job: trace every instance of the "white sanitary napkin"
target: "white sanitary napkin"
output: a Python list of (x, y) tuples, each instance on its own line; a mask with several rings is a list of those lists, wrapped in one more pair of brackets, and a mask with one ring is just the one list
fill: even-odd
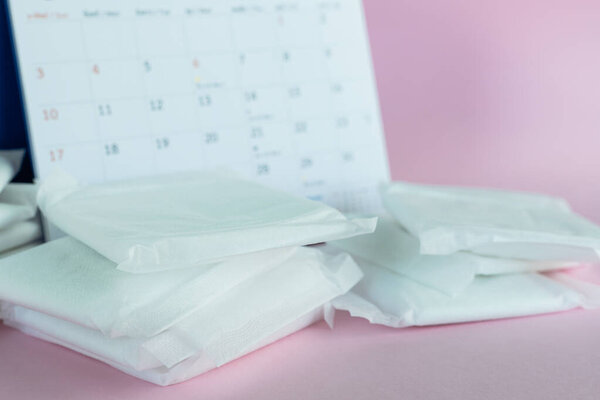
[[(4, 304), (0, 316), (5, 318), (5, 324), (19, 330), (28, 335), (65, 347), (103, 362), (128, 374), (152, 383), (163, 386), (167, 386), (185, 381), (218, 367), (208, 354), (201, 352), (170, 368), (158, 365), (155, 361), (155, 367), (141, 370), (131, 366), (131, 361), (139, 358), (141, 350), (135, 340), (125, 339), (109, 339), (98, 332), (81, 326), (21, 307), (8, 304)], [(261, 348), (298, 331), (321, 320), (331, 318), (331, 308), (328, 304), (304, 315), (259, 341), (247, 343), (246, 348), (239, 353), (239, 357)], [(146, 358), (153, 360), (151, 355), (146, 354)]]
[(477, 275), (493, 275), (556, 270), (579, 266), (579, 262), (574, 262), (535, 260), (522, 260), (485, 256), (463, 251), (448, 255), (424, 255), (419, 253), (419, 240), (406, 231), (391, 216), (384, 216), (379, 218), (375, 233), (332, 242), (330, 244), (347, 252), (410, 278), (424, 285), (451, 296), (457, 295), (473, 282)]
[(20, 169), (24, 154), (24, 150), (0, 150), (0, 191), (1, 193), (6, 186), (15, 176)]
[(349, 311), (351, 315), (368, 319), (372, 323), (396, 327), (421, 326), (487, 320), (555, 312), (577, 308), (586, 304), (584, 297), (570, 288), (540, 274), (528, 273), (478, 277), (464, 290), (453, 297), (444, 294), (401, 275), (363, 260), (357, 259), (365, 275), (364, 279), (349, 293), (335, 300), (333, 304), (336, 309)]
[(176, 383), (228, 362), (305, 326), (323, 316), (324, 308), (334, 298), (346, 292), (363, 276), (351, 258), (344, 254), (332, 256), (312, 248), (284, 248), (229, 258), (222, 262), (191, 268), (143, 274), (131, 274), (117, 270), (114, 264), (72, 238), (64, 238), (0, 260), (0, 298), (4, 303), (3, 317), (6, 322), (29, 334), (66, 346), (103, 361), (133, 375), (161, 385)]
[(36, 193), (37, 193), (36, 186), (31, 184), (8, 184), (0, 194), (0, 231), (8, 228), (13, 224), (33, 219), (37, 215)]
[(41, 222), (36, 218), (33, 219), (16, 223), (7, 228), (0, 231), (0, 253), (18, 248), (19, 247), (38, 241), (42, 235)]
[(117, 264), (120, 270), (132, 272), (148, 272), (186, 267), (213, 262), (227, 257), (275, 248), (306, 245), (368, 233), (374, 231), (376, 219), (348, 219), (338, 211), (326, 205), (280, 192), (239, 178), (229, 172), (197, 172), (147, 178), (93, 186), (82, 186), (72, 177), (58, 172), (42, 183), (38, 197), (39, 206), (49, 220), (65, 232), (83, 242)]
[(571, 212), (565, 201), (539, 195), (475, 189), (425, 186), (394, 182), (383, 190), (384, 205), (393, 216), (381, 217), (375, 234), (332, 242), (325, 250), (335, 253), (341, 249), (353, 254), (366, 276), (350, 293), (335, 300), (334, 306), (375, 323), (399, 327), (467, 322), (561, 311), (579, 307), (591, 308), (600, 305), (599, 286), (573, 279), (562, 270), (598, 262), (597, 251), (600, 247), (600, 228)]
[(535, 194), (468, 188), (417, 185), (405, 183), (393, 183), (383, 190), (383, 199), (385, 207), (405, 228), (419, 240), (421, 254), (444, 255), (466, 250), (485, 255), (523, 259), (594, 263), (598, 261), (598, 252), (600, 248), (600, 228), (571, 211), (567, 203), (561, 199)]
[(24, 150), (12, 150), (10, 151), (0, 151), (0, 254), (41, 239), (42, 233), (41, 224), (37, 215), (36, 194), (36, 186), (29, 184), (8, 184), (19, 171), (24, 154)]

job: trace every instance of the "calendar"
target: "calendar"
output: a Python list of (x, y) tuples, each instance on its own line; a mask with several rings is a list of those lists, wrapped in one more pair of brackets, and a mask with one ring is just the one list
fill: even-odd
[(36, 177), (43, 178), (58, 166), (89, 183), (180, 171), (226, 167), (264, 184), (325, 202), (346, 211), (370, 211), (379, 208), (378, 186), (390, 176), (361, 0), (241, 1), (213, 0), (8, 0)]

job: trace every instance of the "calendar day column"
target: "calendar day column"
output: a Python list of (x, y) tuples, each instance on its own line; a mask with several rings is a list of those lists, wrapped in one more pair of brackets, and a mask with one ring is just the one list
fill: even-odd
[(246, 127), (244, 132), (250, 151), (249, 166), (247, 172), (249, 177), (267, 185), (277, 185), (289, 191), (298, 192), (297, 180), (288, 178), (297, 174), (293, 167), (294, 157), (292, 144), (285, 130), (289, 124), (289, 110), (286, 104), (286, 86), (283, 82), (282, 63), (285, 56), (277, 41), (277, 17), (272, 2), (258, 2), (250, 5), (234, 7), (231, 9), (234, 46), (237, 57), (237, 80), (240, 90)]
[(320, 16), (317, 2), (280, 4), (276, 6), (277, 22), (277, 34), (279, 45), (284, 56), (282, 60), (282, 68), (283, 80), (287, 83), (284, 90), (289, 122), (287, 131), (294, 150), (294, 168), (300, 179), (300, 193), (316, 200), (326, 200), (326, 193), (336, 187), (338, 170), (335, 160), (335, 152), (339, 145), (337, 132), (331, 119), (332, 107), (332, 88), (326, 66), (325, 51), (320, 35)]
[(140, 118), (144, 110), (144, 91), (140, 65), (136, 58), (137, 54), (134, 31), (131, 26), (131, 14), (114, 4), (107, 3), (106, 7), (85, 9), (82, 23), (88, 63), (87, 73), (89, 74), (94, 101), (93, 110), (99, 138), (97, 150), (101, 157), (106, 179), (111, 180), (140, 175), (149, 167), (142, 154), (147, 154), (148, 149), (142, 139), (147, 134), (148, 124), (146, 118)]
[[(20, 15), (26, 19), (18, 39), (24, 43), (20, 52), (23, 87), (31, 95), (26, 97), (26, 105), (29, 116), (29, 130), (43, 133), (32, 138), (31, 143), (38, 175), (43, 177), (57, 167), (76, 170), (79, 177), (87, 177), (91, 180), (102, 180), (102, 167), (94, 150), (97, 137), (91, 101), (92, 96), (86, 62), (85, 45), (82, 35), (81, 12), (75, 8), (62, 8), (59, 4), (40, 4), (38, 8)], [(82, 159), (90, 162), (81, 163)]]
[[(379, 210), (377, 187), (373, 183), (386, 174), (387, 167), (380, 154), (385, 153), (376, 92), (372, 83), (373, 76), (368, 41), (361, 33), (362, 29), (349, 29), (348, 21), (353, 21), (352, 26), (364, 25), (360, 1), (323, 1), (319, 5), (320, 32), (325, 52), (326, 69), (330, 79), (333, 122), (336, 128), (339, 140), (334, 160), (339, 166), (338, 178), (342, 187), (352, 186), (357, 189), (350, 195), (333, 194), (331, 203), (345, 210)], [(373, 160), (379, 160), (374, 165)]]
[(202, 166), (206, 168), (225, 167), (242, 171), (247, 167), (248, 147), (244, 140), (242, 103), (237, 85), (235, 64), (237, 59), (233, 47), (233, 42), (231, 29), (230, 2), (210, 2), (188, 7), (184, 10), (184, 26), (190, 61), (191, 71), (188, 76), (193, 93), (193, 112), (196, 118), (195, 134), (199, 144), (199, 153)]

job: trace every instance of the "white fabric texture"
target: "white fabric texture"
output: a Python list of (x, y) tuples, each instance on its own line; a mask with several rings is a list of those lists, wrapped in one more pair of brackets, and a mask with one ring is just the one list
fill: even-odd
[(24, 150), (0, 150), (0, 191), (1, 193), (6, 186), (14, 177), (20, 169), (22, 162), (24, 154)]
[(397, 182), (385, 187), (382, 194), (385, 207), (403, 226), (419, 240), (421, 254), (445, 255), (464, 250), (468, 250), (485, 255), (540, 260), (594, 262), (598, 261), (597, 253), (600, 248), (600, 227), (572, 212), (564, 200), (542, 195), (482, 189), (419, 185)]
[[(175, 314), (167, 315), (173, 309), (157, 310), (151, 305), (159, 307), (181, 291), (191, 296), (197, 291), (184, 287), (172, 288), (173, 277), (184, 278), (182, 270), (150, 274), (128, 274), (105, 265), (106, 271), (70, 261), (68, 255), (79, 252), (75, 259), (99, 260), (80, 254), (85, 247), (68, 237), (0, 261), (0, 299), (4, 300), (3, 315), (5, 322), (31, 335), (60, 344), (99, 359), (135, 376), (163, 385), (179, 382), (240, 357), (283, 336), (296, 331), (321, 318), (330, 301), (345, 293), (361, 279), (362, 273), (350, 256), (343, 254), (332, 256), (313, 248), (302, 247), (270, 251), (270, 259), (278, 258), (273, 254), (279, 252), (283, 259), (256, 275), (234, 286), (184, 315), (177, 308)], [(92, 321), (105, 319), (110, 312), (117, 315), (111, 322), (127, 322), (120, 327), (130, 335), (111, 338), (92, 325)], [(36, 258), (27, 253), (45, 254), (51, 267), (26, 268), (28, 261)], [(155, 329), (154, 318), (165, 318), (174, 323), (152, 336), (143, 335)], [(132, 315), (143, 311), (142, 320), (150, 321), (150, 328), (141, 329)], [(143, 306), (132, 311), (127, 309), (130, 301)], [(161, 275), (160, 283), (150, 279), (152, 275)], [(76, 267), (92, 271), (76, 273)], [(131, 277), (127, 282), (121, 282), (123, 275)], [(149, 297), (138, 291), (153, 292)], [(161, 301), (149, 303), (147, 297)], [(61, 263), (53, 263), (52, 259), (62, 259)], [(54, 251), (46, 250), (54, 244)], [(102, 309), (98, 314), (93, 308)]]
[[(217, 367), (214, 361), (202, 352), (170, 368), (159, 366), (146, 369), (137, 369), (129, 365), (132, 359), (145, 358), (147, 365), (157, 364), (151, 355), (139, 353), (134, 341), (126, 338), (112, 339), (103, 336), (100, 332), (17, 306), (5, 305), (3, 316), (7, 325), (16, 328), (26, 334), (73, 350), (106, 363), (128, 374), (161, 386), (176, 384), (192, 378)], [(240, 353), (239, 357), (272, 343), (323, 319), (325, 311), (323, 306), (295, 320), (286, 326), (271, 334), (262, 341), (249, 344), (245, 353)]]
[(99, 330), (112, 337), (123, 336), (153, 335), (171, 326), (179, 320), (243, 281), (279, 264), (294, 254), (296, 250), (288, 248), (273, 250), (242, 257), (232, 258), (224, 262), (184, 269), (145, 274), (131, 274), (115, 269), (115, 264), (73, 238), (68, 237), (53, 241), (24, 252), (0, 260), (0, 299)]
[(37, 211), (36, 197), (37, 191), (36, 186), (31, 184), (9, 184), (0, 194), (0, 230), (6, 229), (15, 223), (31, 219), (36, 215)]
[(216, 261), (231, 256), (276, 248), (313, 244), (373, 232), (377, 219), (348, 219), (338, 211), (321, 203), (290, 195), (239, 178), (227, 171), (207, 172), (197, 172), (138, 179), (94, 186), (81, 186), (73, 178), (58, 172), (42, 183), (38, 197), (39, 206), (46, 217), (63, 231), (86, 244), (117, 264), (119, 269), (130, 272), (145, 272), (186, 267)]
[[(332, 256), (325, 254), (318, 250), (302, 248), (298, 250), (305, 254), (292, 262), (265, 273), (261, 278), (243, 283), (234, 291), (229, 292), (219, 298), (208, 307), (203, 308), (169, 330), (145, 343), (144, 347), (156, 355), (161, 349), (175, 343), (187, 343), (187, 349), (182, 348), (178, 355), (174, 351), (169, 354), (170, 358), (159, 358), (167, 365), (172, 365), (202, 349), (220, 366), (236, 358), (238, 354), (245, 351), (247, 344), (264, 339), (266, 333), (275, 331), (318, 306), (322, 305), (347, 292), (362, 278), (362, 273), (350, 256), (343, 254)], [(215, 321), (209, 325), (205, 321)]]
[(40, 237), (40, 240), (36, 240), (20, 246), (12, 248), (12, 249), (2, 252), (0, 252), (0, 259), (8, 257), (30, 249), (37, 246), (41, 245), (43, 242)]
[(41, 224), (38, 218), (34, 218), (23, 222), (16, 223), (3, 230), (0, 230), (0, 253), (5, 251), (10, 250), (41, 239), (42, 235)]
[(466, 289), (454, 297), (448, 296), (401, 275), (363, 260), (357, 260), (365, 275), (364, 279), (349, 293), (334, 300), (333, 304), (336, 309), (349, 311), (352, 316), (368, 319), (371, 323), (397, 327), (421, 326), (478, 321), (564, 311), (582, 306), (585, 302), (584, 297), (566, 286), (537, 273), (477, 277)]
[(395, 272), (402, 274), (420, 283), (449, 295), (455, 296), (472, 283), (477, 275), (492, 275), (527, 272), (533, 272), (553, 270), (579, 266), (579, 263), (524, 260), (483, 256), (468, 252), (458, 252), (447, 256), (433, 255), (422, 255), (419, 251), (419, 240), (403, 229), (391, 216), (386, 215), (379, 218), (375, 233), (332, 242), (328, 243), (333, 246)]

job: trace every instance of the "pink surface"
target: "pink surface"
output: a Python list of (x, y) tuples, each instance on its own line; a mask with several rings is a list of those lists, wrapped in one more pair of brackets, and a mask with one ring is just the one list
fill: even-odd
[[(468, 184), (534, 190), (567, 197), (579, 211), (600, 223), (600, 1), (439, 1), (365, 0), (392, 169), (394, 178), (434, 183)], [(0, 398), (13, 400), (47, 398), (74, 399), (254, 399), (386, 399), (598, 399), (600, 395), (600, 312), (577, 311), (555, 315), (444, 327), (399, 330), (377, 327), (344, 315), (333, 332), (322, 323), (189, 382), (165, 389), (134, 379), (96, 361), (0, 326)]]
[(600, 1), (516, 0), (492, 1), (469, 0), (443, 1), (365, 0), (385, 128), (387, 133), (393, 177), (421, 182), (488, 186), (538, 191), (566, 197), (578, 211), (600, 223)]
[(56, 346), (28, 337), (8, 328), (0, 328), (0, 398), (13, 400), (36, 399), (178, 399), (392, 399), (460, 399), (465, 400), (598, 399), (600, 391), (600, 350), (597, 345), (600, 328), (600, 312), (573, 311), (568, 313), (474, 324), (398, 330), (370, 325), (365, 321), (342, 314), (333, 332), (320, 323), (221, 368), (179, 385), (163, 388), (139, 381), (101, 363)]
[(579, 280), (597, 285), (600, 285), (600, 269), (598, 265), (589, 265), (578, 268), (573, 268), (562, 272), (574, 278)]

